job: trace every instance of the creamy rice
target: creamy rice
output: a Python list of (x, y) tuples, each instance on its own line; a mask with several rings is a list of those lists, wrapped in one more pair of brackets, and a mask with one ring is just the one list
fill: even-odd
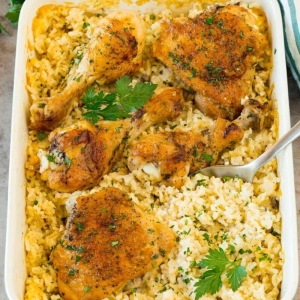
[[(159, 221), (171, 227), (177, 235), (177, 244), (164, 262), (156, 269), (139, 278), (129, 281), (121, 293), (112, 295), (110, 299), (194, 299), (193, 286), (203, 271), (191, 266), (193, 261), (199, 262), (207, 254), (209, 249), (221, 247), (225, 250), (234, 247), (235, 252), (230, 258), (242, 258), (241, 264), (245, 266), (248, 274), (240, 288), (236, 292), (232, 291), (226, 281), (216, 295), (205, 295), (200, 299), (275, 299), (279, 297), (282, 278), (283, 255), (280, 241), (281, 225), (281, 216), (277, 206), (280, 195), (280, 181), (277, 175), (277, 164), (275, 159), (266, 164), (256, 175), (252, 185), (237, 178), (226, 181), (219, 178), (209, 178), (199, 173), (193, 176), (188, 177), (183, 187), (179, 190), (174, 187), (150, 183), (148, 176), (140, 171), (130, 173), (126, 166), (127, 150), (123, 156), (111, 173), (105, 175), (98, 187), (84, 193), (93, 192), (102, 187), (114, 186), (129, 194), (133, 201), (143, 210), (155, 215)], [(77, 65), (85, 45), (91, 37), (98, 21), (112, 8), (106, 9), (96, 2), (77, 7), (52, 5), (41, 8), (33, 24), (34, 44), (27, 66), (27, 86), (30, 97), (33, 101), (39, 98), (57, 94), (60, 90), (69, 73)], [(40, 164), (38, 153), (40, 149), (46, 150), (49, 146), (47, 138), (41, 141), (38, 137), (41, 133), (30, 131), (28, 141), (26, 170), (27, 186), (26, 209), (28, 227), (25, 238), (26, 260), (28, 276), (26, 283), (25, 299), (62, 299), (58, 292), (56, 274), (49, 256), (64, 230), (65, 219), (68, 215), (65, 205), (71, 194), (55, 192), (47, 187), (39, 172)], [(142, 15), (147, 30), (147, 39), (143, 65), (139, 72), (134, 75), (134, 81), (145, 80), (155, 83), (162, 87), (170, 84), (184, 88), (183, 84), (172, 71), (150, 56), (149, 48), (153, 40), (159, 33), (159, 23), (161, 19), (170, 18), (175, 12), (167, 9), (155, 14), (155, 19), (148, 14)], [(219, 163), (239, 165), (247, 163), (257, 157), (277, 140), (277, 123), (273, 120), (271, 127), (254, 134), (251, 129), (246, 131), (242, 141), (222, 154)], [(154, 126), (143, 132), (142, 136), (161, 131), (172, 131), (173, 125), (177, 125), (176, 129), (200, 131), (210, 127), (215, 123), (195, 108), (190, 100), (192, 96), (187, 94), (184, 112), (174, 121)], [(268, 81), (271, 68), (270, 60), (271, 54), (270, 49), (266, 49), (266, 59), (257, 69), (252, 91), (248, 98), (257, 99), (262, 103), (269, 100), (270, 91)], [(78, 101), (62, 126), (67, 126), (82, 118), (82, 104)], [(259, 30), (267, 35), (265, 15), (254, 4), (248, 8), (255, 13)], [(187, 14), (192, 17), (201, 11), (206, 5), (196, 3)], [(113, 86), (104, 86), (103, 90), (110, 91)], [(276, 112), (270, 112), (271, 116), (276, 120)], [(261, 260), (262, 254), (267, 255), (268, 259)], [(83, 29), (83, 22), (91, 25)]]

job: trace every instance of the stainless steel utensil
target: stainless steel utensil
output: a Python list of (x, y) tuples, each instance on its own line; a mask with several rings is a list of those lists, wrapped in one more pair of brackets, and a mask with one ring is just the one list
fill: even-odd
[(295, 125), (286, 133), (274, 144), (268, 149), (259, 157), (248, 164), (244, 165), (235, 166), (231, 165), (216, 165), (201, 169), (200, 172), (201, 173), (208, 176), (223, 177), (238, 177), (242, 179), (247, 182), (252, 182), (254, 176), (258, 170), (265, 164), (269, 161), (277, 154), (297, 138), (300, 134), (300, 121)]

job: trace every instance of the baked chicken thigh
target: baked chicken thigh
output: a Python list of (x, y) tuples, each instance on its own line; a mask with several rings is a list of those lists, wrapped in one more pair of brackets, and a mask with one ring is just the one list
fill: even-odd
[(128, 195), (116, 188), (105, 188), (96, 193), (78, 197), (67, 223), (65, 232), (61, 241), (52, 252), (51, 258), (57, 271), (59, 291), (64, 300), (92, 300), (105, 298), (122, 289), (127, 281), (138, 277), (153, 269), (157, 268), (169, 254), (175, 244), (175, 235), (171, 229), (161, 223), (154, 217), (142, 211), (129, 199)]
[(164, 21), (161, 25), (161, 34), (153, 46), (153, 54), (176, 73), (186, 85), (196, 91), (196, 104), (203, 113), (213, 118), (221, 117), (226, 119), (233, 120), (238, 117), (242, 109), (241, 99), (247, 95), (251, 89), (255, 70), (254, 66), (261, 58), (267, 45), (266, 39), (252, 23), (254, 17), (245, 9), (236, 5), (228, 5), (224, 7), (217, 7), (198, 15), (194, 18), (182, 17), (175, 18), (169, 21)]

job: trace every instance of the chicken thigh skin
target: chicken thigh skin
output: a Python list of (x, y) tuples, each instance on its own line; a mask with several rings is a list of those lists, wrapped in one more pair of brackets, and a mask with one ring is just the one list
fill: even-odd
[(155, 56), (174, 71), (188, 87), (197, 92), (196, 103), (199, 109), (205, 114), (215, 119), (219, 117), (231, 120), (237, 118), (242, 109), (241, 99), (250, 92), (255, 71), (254, 65), (262, 56), (267, 45), (265, 37), (255, 28), (251, 26), (252, 15), (245, 9), (236, 5), (228, 5), (224, 7), (217, 7), (198, 15), (194, 18), (180, 17), (161, 23), (161, 35), (153, 45), (153, 52)]
[(122, 289), (128, 280), (134, 279), (159, 266), (166, 258), (175, 244), (175, 234), (170, 228), (160, 222), (154, 217), (142, 211), (130, 199), (127, 194), (116, 188), (110, 187), (88, 195), (78, 197), (67, 223), (65, 232), (60, 242), (52, 252), (51, 256), (54, 266), (57, 270), (59, 291), (64, 300), (92, 300), (105, 298)]

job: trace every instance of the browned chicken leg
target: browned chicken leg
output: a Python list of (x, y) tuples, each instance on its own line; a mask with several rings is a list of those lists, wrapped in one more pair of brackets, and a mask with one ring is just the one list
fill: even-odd
[(142, 60), (142, 54), (145, 43), (145, 35), (143, 23), (138, 14), (130, 11), (123, 11), (110, 14), (99, 22), (94, 38), (90, 41), (85, 50), (83, 57), (76, 70), (70, 75), (65, 89), (59, 94), (52, 97), (40, 99), (32, 104), (30, 109), (31, 117), (31, 128), (41, 130), (51, 130), (58, 126), (66, 115), (71, 111), (73, 101), (81, 96), (84, 91), (96, 80), (101, 84), (112, 82), (125, 74), (130, 74), (136, 71), (140, 67)]
[(50, 163), (50, 167), (42, 174), (42, 178), (47, 180), (47, 184), (51, 189), (62, 192), (71, 192), (92, 187), (99, 183), (104, 174), (108, 173), (116, 161), (120, 158), (126, 142), (130, 128), (130, 119), (111, 122), (107, 121), (103, 122), (97, 127), (92, 125), (87, 121), (78, 121), (76, 124), (64, 129), (57, 129), (50, 134), (49, 139), (51, 143), (49, 151), (48, 160), (50, 154), (50, 161), (54, 160), (55, 166)]
[(232, 143), (240, 141), (243, 136), (243, 131), (235, 124), (220, 118), (219, 117), (212, 131), (208, 130), (200, 133), (178, 131), (172, 132), (160, 132), (140, 139), (133, 147), (128, 158), (128, 166), (131, 171), (140, 169), (152, 176), (151, 180), (156, 181), (160, 181), (165, 184), (174, 186), (180, 188), (184, 183), (188, 174), (212, 164), (217, 160), (220, 151), (227, 147)]
[[(46, 162), (48, 165), (42, 173), (42, 177), (51, 189), (62, 192), (71, 192), (92, 187), (98, 184), (104, 175), (108, 173), (122, 154), (128, 139), (133, 140), (144, 130), (150, 126), (167, 120), (171, 120), (179, 116), (183, 108), (184, 101), (181, 90), (176, 88), (166, 88), (159, 91), (150, 99), (146, 105), (134, 113), (131, 119), (115, 121), (101, 121), (95, 126), (86, 121), (79, 121), (75, 124), (66, 128), (59, 128), (55, 130), (50, 134), (49, 139), (51, 143)], [(40, 161), (45, 161), (42, 157)]]
[(239, 141), (243, 138), (244, 132), (243, 130), (252, 127), (257, 129), (263, 127), (267, 106), (265, 105), (260, 105), (258, 101), (254, 100), (250, 100), (246, 106), (241, 116), (236, 121), (231, 122), (221, 118), (218, 118), (213, 128), (205, 130), (201, 132), (185, 132), (181, 131), (167, 132), (161, 132), (146, 136), (138, 141), (132, 148), (128, 157), (128, 166), (131, 171), (140, 170), (147, 174), (152, 182), (161, 182), (166, 185), (171, 185), (180, 188), (184, 183), (188, 174), (196, 172), (205, 167), (216, 164), (220, 152), (234, 143)]
[(122, 289), (127, 281), (138, 277), (153, 269), (157, 268), (169, 254), (175, 244), (175, 236), (172, 230), (159, 222), (152, 216), (143, 212), (130, 200), (128, 196), (120, 190), (115, 188), (105, 188), (96, 193), (78, 197), (75, 206), (67, 223), (65, 232), (62, 240), (53, 251), (51, 256), (54, 266), (57, 270), (59, 291), (64, 300), (92, 300), (105, 298)]
[(188, 86), (197, 92), (196, 103), (199, 109), (208, 116), (215, 118), (220, 117), (232, 120), (238, 117), (242, 109), (241, 99), (247, 95), (251, 88), (255, 70), (253, 64), (261, 58), (267, 45), (266, 39), (256, 28), (251, 26), (253, 16), (245, 9), (236, 5), (228, 5), (223, 8), (218, 7), (199, 15), (192, 19), (185, 17), (174, 18), (170, 21), (164, 21), (161, 25), (161, 32), (160, 36), (153, 46), (153, 52), (155, 56), (173, 70), (184, 82)]

